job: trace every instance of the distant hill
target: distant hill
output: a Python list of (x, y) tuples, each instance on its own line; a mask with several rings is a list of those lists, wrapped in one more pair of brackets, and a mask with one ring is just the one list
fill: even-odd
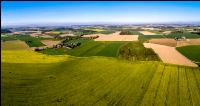
[(8, 29), (1, 29), (1, 33), (11, 33), (13, 32)]

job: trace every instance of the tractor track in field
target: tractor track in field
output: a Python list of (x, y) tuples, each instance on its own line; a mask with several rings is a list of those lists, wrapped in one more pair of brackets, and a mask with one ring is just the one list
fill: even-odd
[(189, 92), (189, 96), (190, 104), (193, 106), (193, 104), (191, 96), (191, 92), (189, 88), (189, 85), (188, 76), (185, 68), (185, 73), (187, 81), (187, 87)]
[(159, 79), (159, 83), (157, 87), (155, 95), (153, 101), (154, 99), (153, 106), (155, 106), (155, 102), (158, 92), (161, 81), (165, 70), (166, 65), (164, 65), (164, 67), (162, 71), (162, 73)]
[(195, 81), (197, 85), (199, 92), (200, 95), (200, 85), (198, 83), (197, 77), (194, 71), (196, 70), (192, 70), (193, 74), (195, 78)]
[(178, 102), (177, 100), (177, 106), (181, 105), (180, 104), (180, 90), (179, 92), (180, 86), (179, 88), (180, 85), (179, 84), (180, 78), (179, 80), (180, 75), (179, 77), (180, 66), (178, 66), (178, 76), (177, 80), (178, 78), (177, 82), (178, 86), (177, 84), (177, 98)]
[(165, 106), (167, 106), (167, 103), (169, 94), (169, 90), (171, 79), (171, 74), (172, 74), (170, 70), (169, 82), (168, 80), (167, 88), (166, 92), (167, 91), (166, 96), (165, 103), (164, 101)]
[(153, 77), (154, 77), (156, 72), (158, 68), (157, 66), (157, 69), (155, 71), (151, 72), (152, 74), (150, 78), (151, 79), (147, 85), (147, 86), (143, 93), (141, 94), (143, 94), (141, 98), (139, 100), (137, 104), (137, 106), (141, 105), (141, 101), (142, 102), (145, 95), (148, 89), (150, 84), (153, 79)]

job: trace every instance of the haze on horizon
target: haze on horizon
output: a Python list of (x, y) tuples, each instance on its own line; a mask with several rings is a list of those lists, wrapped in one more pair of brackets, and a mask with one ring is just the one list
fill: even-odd
[(37, 1), (33, 2), (29, 1), (3, 1), (1, 4), (1, 26), (12, 25), (38, 24), (49, 23), (99, 23), (103, 22), (104, 23), (157, 23), (180, 22), (200, 22), (200, 1), (191, 1), (193, 2), (183, 1), (171, 2), (163, 1), (141, 1), (143, 2), (135, 1), (123, 1), (125, 2), (119, 1), (92, 1), (88, 2), (84, 1), (78, 1), (74, 2), (70, 1), (62, 1), (57, 2), (53, 1)]

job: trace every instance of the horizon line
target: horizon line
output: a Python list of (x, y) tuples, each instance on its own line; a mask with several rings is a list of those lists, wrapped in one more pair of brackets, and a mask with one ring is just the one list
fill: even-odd
[(18, 23), (8, 24), (4, 25), (6, 24), (1, 24), (1, 27), (10, 26), (23, 26), (34, 25), (38, 26), (37, 25), (39, 26), (44, 25), (54, 25), (52, 26), (57, 25), (62, 25), (66, 24), (73, 25), (84, 25), (89, 24), (87, 25), (102, 24), (200, 24), (200, 21), (184, 21), (186, 22), (181, 21), (177, 21), (175, 22), (48, 22), (38, 23), (40, 22), (34, 23)]

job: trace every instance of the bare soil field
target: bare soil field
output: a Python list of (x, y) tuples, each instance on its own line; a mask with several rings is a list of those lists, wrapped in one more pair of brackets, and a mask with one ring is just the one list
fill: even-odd
[(190, 60), (184, 56), (175, 49), (175, 47), (172, 47), (163, 45), (148, 43), (144, 43), (144, 46), (147, 48), (151, 48), (155, 51), (156, 55), (157, 53), (158, 55), (163, 62), (166, 63), (181, 65), (194, 67), (198, 67), (198, 65), (194, 63)]
[(175, 40), (170, 38), (162, 38), (160, 39), (150, 39), (149, 42), (150, 43), (158, 44), (168, 46), (174, 47), (178, 47), (192, 45), (200, 45), (200, 39), (189, 39), (178, 41)]
[(147, 31), (138, 31), (144, 35), (156, 35), (158, 34)]
[(173, 39), (166, 38), (163, 38), (159, 39), (150, 39), (149, 42), (150, 43), (158, 44), (163, 45), (169, 46), (176, 47), (177, 43), (177, 41)]
[(137, 41), (138, 39), (138, 35), (120, 35), (120, 31), (116, 32), (115, 33), (106, 35), (102, 34), (98, 34), (99, 37), (94, 40), (97, 41)]
[(103, 36), (98, 36), (100, 37), (94, 40), (97, 41), (137, 41), (138, 39), (138, 35), (130, 36), (132, 35), (116, 35), (118, 36), (114, 35), (108, 35), (110, 36), (106, 35), (101, 35)]
[(61, 42), (59, 41), (47, 40), (42, 40), (41, 42), (47, 46), (51, 47), (52, 46), (57, 44)]
[(177, 43), (177, 47), (185, 46), (192, 45), (200, 45), (200, 39), (188, 39), (184, 41), (178, 41)]

